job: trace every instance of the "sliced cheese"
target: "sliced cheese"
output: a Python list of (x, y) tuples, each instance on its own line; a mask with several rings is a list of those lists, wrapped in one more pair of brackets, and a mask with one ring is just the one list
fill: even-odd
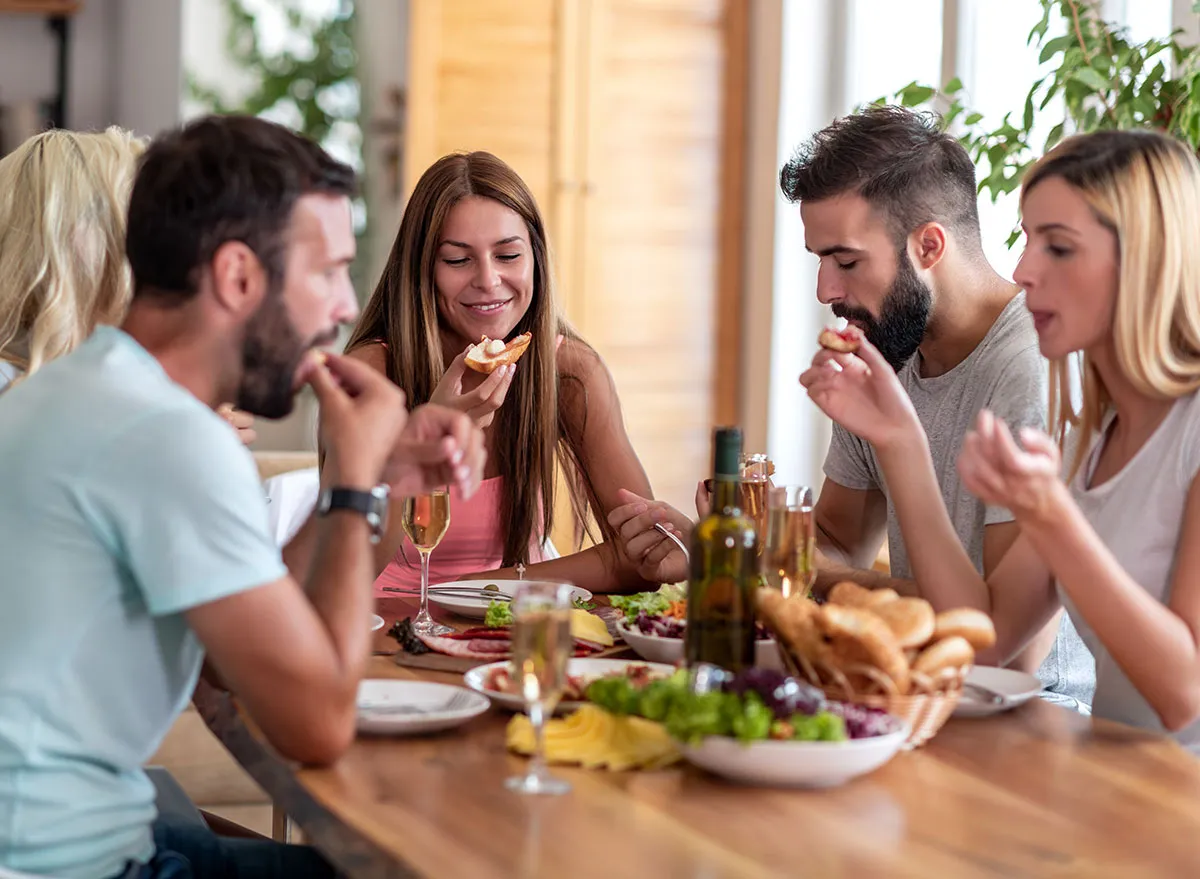
[(570, 613), (570, 628), (572, 637), (609, 647), (614, 645), (614, 641), (604, 622), (597, 616), (581, 609), (573, 608)]

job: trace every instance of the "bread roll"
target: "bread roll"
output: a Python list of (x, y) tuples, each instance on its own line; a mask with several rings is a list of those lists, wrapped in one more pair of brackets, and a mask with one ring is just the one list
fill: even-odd
[(912, 665), (912, 672), (933, 677), (945, 669), (956, 669), (974, 662), (974, 651), (969, 642), (959, 636), (951, 636), (937, 641), (921, 651)]
[(931, 604), (923, 599), (904, 597), (869, 608), (887, 623), (902, 648), (915, 648), (923, 646), (935, 635), (935, 614)]
[(937, 640), (957, 636), (964, 638), (975, 650), (984, 650), (994, 645), (996, 641), (996, 634), (993, 622), (987, 614), (980, 610), (972, 608), (960, 608), (937, 614), (935, 620), (935, 629), (933, 637)]
[(896, 600), (899, 596), (892, 588), (868, 589), (850, 581), (844, 581), (834, 585), (830, 591), (828, 597), (828, 603), (851, 607), (872, 608)]
[(905, 694), (909, 688), (909, 664), (890, 627), (879, 616), (867, 609), (828, 604), (820, 608), (816, 620), (817, 627), (824, 640), (827, 651), (824, 661), (846, 674), (853, 686), (866, 688), (869, 677), (854, 674), (854, 666), (872, 666), (892, 680), (898, 693)]

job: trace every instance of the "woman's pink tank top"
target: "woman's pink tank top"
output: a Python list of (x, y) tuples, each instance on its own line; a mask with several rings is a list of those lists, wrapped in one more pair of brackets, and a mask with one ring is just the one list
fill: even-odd
[[(430, 584), (436, 584), (455, 580), (468, 573), (492, 570), (500, 567), (503, 560), (503, 531), (500, 520), (502, 478), (497, 477), (483, 481), (475, 494), (468, 500), (463, 500), (456, 487), (451, 489), (451, 519), (449, 527), (440, 544), (430, 555)], [(382, 587), (389, 587), (417, 591), (420, 586), (420, 557), (406, 538), (395, 556), (375, 581), (375, 593), (377, 597), (389, 596)], [(529, 563), (543, 560), (541, 544), (531, 540)]]
[[(498, 569), (503, 561), (503, 532), (500, 522), (500, 512), (502, 477), (484, 480), (472, 498), (464, 501), (456, 488), (451, 488), (451, 523), (440, 544), (430, 555), (430, 585), (452, 581), (466, 574)], [(420, 558), (417, 552), (406, 539), (396, 554), (375, 582), (375, 597), (388, 596), (383, 587), (420, 590)], [(529, 563), (543, 561), (542, 545), (533, 538), (529, 550)], [(556, 352), (564, 338), (561, 334), (556, 337)], [(379, 344), (387, 351), (387, 344), (381, 340)]]

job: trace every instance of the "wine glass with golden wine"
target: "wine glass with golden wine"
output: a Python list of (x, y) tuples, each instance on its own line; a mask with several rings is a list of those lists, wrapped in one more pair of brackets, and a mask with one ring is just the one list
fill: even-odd
[(430, 554), (439, 544), (450, 524), (450, 502), (448, 489), (443, 487), (423, 494), (405, 497), (402, 503), (402, 527), (409, 540), (420, 555), (421, 567), (420, 610), (412, 625), (417, 633), (435, 636), (451, 633), (452, 629), (433, 620), (428, 610), (429, 566)]
[(762, 570), (769, 587), (780, 590), (786, 598), (796, 594), (809, 596), (816, 578), (816, 552), (813, 492), (807, 485), (771, 488), (767, 494), (767, 531)]
[(508, 778), (504, 784), (509, 790), (524, 794), (560, 795), (570, 791), (569, 783), (548, 773), (545, 762), (544, 731), (546, 719), (553, 714), (566, 686), (568, 662), (573, 649), (570, 621), (572, 587), (568, 584), (531, 581), (520, 585), (512, 603), (512, 642), (513, 646), (512, 677), (519, 688), (534, 732), (535, 747), (526, 775)]

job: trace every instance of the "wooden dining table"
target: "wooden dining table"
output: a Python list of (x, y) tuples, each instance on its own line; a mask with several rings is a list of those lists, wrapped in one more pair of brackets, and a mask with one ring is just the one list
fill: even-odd
[[(708, 879), (719, 877), (1200, 877), (1200, 762), (1166, 737), (1087, 717), (1038, 699), (992, 718), (950, 720), (926, 746), (899, 754), (877, 771), (831, 790), (740, 787), (682, 763), (663, 770), (617, 772), (553, 766), (573, 787), (564, 797), (519, 796), (504, 789), (504, 778), (523, 772), (526, 760), (506, 751), (505, 728), (510, 715), (494, 708), (455, 730), (424, 737), (359, 737), (335, 766), (307, 769), (280, 759), (227, 693), (205, 686), (196, 695), (197, 706), (220, 741), (317, 847), (346, 875), (366, 879), (389, 877), (660, 877)], [(462, 684), (461, 675), (397, 666), (382, 635), (367, 676)], [(392, 600), (379, 608), (389, 623), (408, 607)]]

